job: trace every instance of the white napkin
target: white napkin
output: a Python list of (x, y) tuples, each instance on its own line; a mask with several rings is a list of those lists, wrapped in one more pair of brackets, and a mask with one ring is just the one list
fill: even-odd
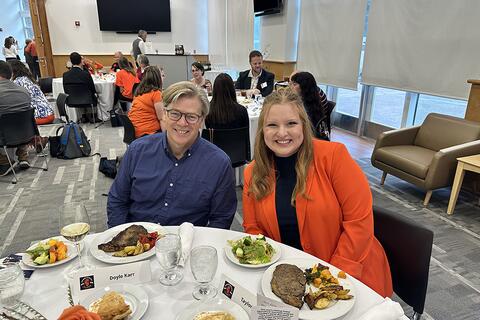
[(404, 314), (403, 310), (399, 303), (393, 301), (387, 297), (383, 302), (375, 306), (364, 314), (359, 320), (396, 320), (401, 318)]
[(193, 224), (188, 222), (183, 222), (180, 226), (178, 230), (178, 235), (179, 235), (181, 239), (182, 253), (180, 260), (179, 265), (180, 266), (184, 267), (186, 261), (189, 255), (191, 248), (193, 240), (194, 231)]

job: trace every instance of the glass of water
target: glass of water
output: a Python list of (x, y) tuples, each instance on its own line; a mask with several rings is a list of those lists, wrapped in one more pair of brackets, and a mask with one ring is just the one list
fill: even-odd
[(23, 271), (18, 264), (11, 264), (0, 270), (0, 307), (6, 307), (13, 308), (17, 307), (21, 298), (23, 294), (25, 282)]
[(162, 269), (162, 273), (159, 280), (163, 284), (169, 286), (173, 286), (179, 283), (183, 279), (183, 275), (181, 271), (178, 267), (182, 252), (181, 244), (181, 240), (179, 235), (170, 233), (165, 235), (157, 240), (155, 245), (156, 255), (160, 265)]
[(213, 286), (209, 284), (215, 276), (218, 264), (218, 257), (216, 248), (209, 246), (199, 246), (192, 249), (190, 255), (190, 265), (192, 273), (195, 279), (199, 284), (194, 288), (193, 297), (198, 300), (214, 297), (217, 293), (217, 289)]

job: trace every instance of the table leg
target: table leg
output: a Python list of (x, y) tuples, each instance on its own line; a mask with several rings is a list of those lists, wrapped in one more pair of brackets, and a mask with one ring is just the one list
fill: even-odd
[(457, 166), (457, 168), (452, 188), (450, 199), (448, 204), (447, 213), (449, 215), (453, 214), (453, 210), (454, 210), (463, 181), (465, 173), (464, 166), (463, 162), (459, 162)]

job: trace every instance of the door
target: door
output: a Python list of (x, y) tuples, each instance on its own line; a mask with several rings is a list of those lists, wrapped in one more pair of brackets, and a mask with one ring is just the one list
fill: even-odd
[(32, 24), (34, 31), (35, 39), (39, 60), (40, 70), (42, 77), (54, 76), (55, 72), (53, 62), (51, 45), (48, 26), (46, 13), (45, 6), (45, 0), (29, 0), (30, 12), (32, 20)]

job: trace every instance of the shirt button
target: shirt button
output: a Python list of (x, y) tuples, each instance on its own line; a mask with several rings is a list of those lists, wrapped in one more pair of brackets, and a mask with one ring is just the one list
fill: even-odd
[(178, 167), (178, 163), (175, 163), (175, 166)]
[(170, 183), (169, 186), (172, 187), (173, 187), (173, 183)]
[(188, 152), (188, 156), (191, 156), (190, 152), (189, 154)]
[(169, 204), (165, 202), (164, 206), (165, 204), (166, 208), (168, 205)]

